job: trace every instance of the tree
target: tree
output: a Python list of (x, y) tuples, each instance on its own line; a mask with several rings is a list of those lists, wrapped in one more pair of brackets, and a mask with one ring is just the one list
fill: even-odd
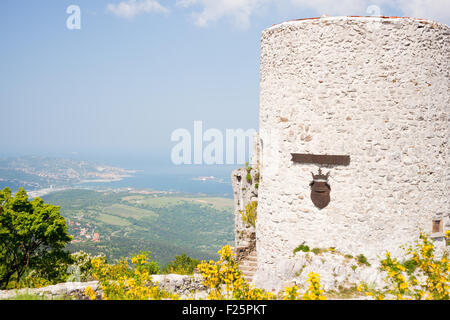
[(29, 201), (26, 191), (21, 187), (14, 197), (8, 187), (0, 191), (0, 289), (5, 289), (13, 278), (19, 281), (26, 272), (33, 269), (41, 271), (46, 277), (50, 278), (58, 274), (61, 267), (61, 262), (70, 258), (68, 253), (63, 250), (65, 246), (71, 239), (67, 232), (67, 226), (64, 218), (59, 214), (59, 207), (44, 203), (39, 197)]
[(169, 273), (182, 274), (192, 274), (194, 270), (200, 263), (200, 261), (192, 258), (183, 253), (184, 254), (176, 256), (174, 260), (168, 264), (166, 268), (165, 267), (165, 272)]

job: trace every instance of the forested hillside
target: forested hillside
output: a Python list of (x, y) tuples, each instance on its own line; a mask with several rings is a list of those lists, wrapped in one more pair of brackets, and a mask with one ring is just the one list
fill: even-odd
[(165, 265), (177, 255), (184, 253), (194, 258), (203, 259), (213, 259), (217, 257), (216, 251), (226, 244), (232, 244), (234, 240), (233, 225), (233, 200), (225, 198), (203, 197), (177, 194), (173, 195), (161, 193), (133, 194), (126, 192), (100, 192), (89, 190), (67, 190), (50, 194), (43, 197), (44, 201), (61, 207), (60, 211), (69, 226), (69, 233), (73, 236), (73, 240), (66, 248), (73, 252), (81, 250), (94, 254), (104, 253), (110, 261), (125, 257), (130, 257), (141, 250), (150, 250), (154, 259), (161, 265)]

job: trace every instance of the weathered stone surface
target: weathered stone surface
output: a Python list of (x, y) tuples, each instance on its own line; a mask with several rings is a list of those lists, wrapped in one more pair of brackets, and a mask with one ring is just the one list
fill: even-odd
[(198, 274), (190, 275), (166, 274), (168, 275), (153, 275), (152, 280), (158, 284), (161, 289), (177, 294), (183, 299), (207, 299), (207, 293), (206, 288), (202, 282), (202, 276)]
[(307, 278), (309, 273), (313, 272), (321, 276), (320, 280), (324, 290), (327, 291), (333, 290), (338, 291), (343, 288), (353, 288), (363, 283), (376, 288), (380, 289), (385, 285), (383, 280), (385, 275), (380, 271), (377, 265), (366, 266), (368, 265), (358, 263), (355, 259), (346, 258), (342, 255), (327, 252), (319, 254), (315, 254), (311, 252), (298, 252), (288, 258), (281, 259), (278, 263), (269, 267), (259, 266), (267, 271), (259, 274), (259, 281), (266, 283), (268, 288), (278, 291), (282, 290), (287, 286), (297, 285), (303, 293), (307, 288)]
[(17, 295), (25, 294), (36, 295), (42, 295), (50, 298), (54, 297), (63, 296), (70, 296), (74, 295), (78, 297), (81, 296), (85, 289), (89, 287), (96, 291), (98, 282), (96, 281), (92, 281), (90, 282), (72, 282), (62, 283), (55, 285), (45, 287), (41, 288), (35, 288), (15, 290), (8, 290), (0, 291), (0, 300), (8, 299), (12, 298)]
[[(256, 243), (258, 258), (258, 271), (255, 277), (255, 285), (268, 289), (277, 288), (292, 273), (290, 260), (293, 249), (304, 241), (311, 247), (327, 248), (332, 247), (353, 255), (364, 254), (372, 264), (388, 250), (395, 256), (402, 256), (401, 245), (415, 241), (420, 229), (431, 234), (432, 218), (443, 219), (445, 228), (449, 226), (449, 129), (448, 107), (450, 100), (449, 80), (450, 42), (448, 26), (430, 21), (405, 18), (327, 17), (325, 18), (286, 22), (263, 30), (261, 42), (261, 80), (259, 149), (261, 153), (255, 157), (260, 166), (261, 177), (258, 193), (258, 219), (256, 225)], [(292, 163), (291, 153), (351, 155), (350, 166), (322, 166), (325, 172), (330, 171), (331, 201), (322, 211), (315, 207), (310, 198), (311, 172), (317, 173), (318, 165)], [(332, 283), (331, 270), (323, 267), (323, 280)], [(445, 241), (435, 241), (440, 251), (445, 250)], [(361, 277), (372, 277), (361, 273)]]
[[(168, 274), (164, 275), (152, 275), (152, 281), (156, 283), (161, 289), (177, 294), (183, 299), (206, 299), (207, 295), (206, 287), (202, 283), (202, 278), (200, 274), (189, 275)], [(72, 296), (78, 299), (87, 299), (83, 293), (86, 288), (91, 287), (95, 292), (96, 290), (99, 297), (101, 296), (101, 290), (99, 290), (97, 281), (93, 281), (89, 282), (71, 282), (54, 285), (41, 288), (30, 289), (10, 290), (0, 291), (0, 300), (9, 299), (14, 297), (19, 294), (45, 295), (48, 298), (63, 296)]]
[[(246, 205), (253, 201), (258, 201), (258, 192), (260, 176), (257, 162), (252, 163), (252, 167), (239, 169), (232, 172), (232, 185), (234, 194), (235, 222), (235, 246), (232, 250), (236, 256), (236, 260), (239, 264), (239, 269), (245, 274), (245, 279), (251, 282), (257, 266), (256, 258), (256, 238), (255, 227), (248, 224), (243, 221), (241, 212), (245, 212)], [(252, 145), (254, 146), (253, 155), (258, 154), (258, 143)]]

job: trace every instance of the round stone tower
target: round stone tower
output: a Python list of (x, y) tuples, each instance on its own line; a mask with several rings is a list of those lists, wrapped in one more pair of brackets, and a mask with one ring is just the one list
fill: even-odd
[(293, 249), (303, 243), (311, 248), (335, 248), (341, 252), (353, 255), (363, 254), (373, 263), (387, 250), (398, 257), (403, 251), (398, 247), (417, 240), (420, 229), (432, 235), (438, 245), (445, 246), (443, 232), (450, 228), (449, 215), (449, 93), (450, 29), (446, 25), (427, 20), (391, 17), (328, 17), (290, 21), (263, 30), (261, 44), (261, 73), (259, 163), (261, 174), (256, 232), (258, 268), (255, 278), (255, 285), (269, 289), (279, 286), (286, 261), (293, 258)]

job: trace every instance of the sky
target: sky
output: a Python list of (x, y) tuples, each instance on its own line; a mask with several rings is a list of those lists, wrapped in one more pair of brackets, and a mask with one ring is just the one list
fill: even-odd
[[(375, 15), (420, 17), (450, 24), (450, 0), (346, 0), (340, 1), (324, 0), (71, 0), (0, 0), (0, 156), (36, 154), (47, 155), (74, 155), (90, 159), (139, 158), (141, 162), (170, 162), (170, 150), (176, 144), (169, 139), (174, 130), (184, 128), (192, 132), (195, 119), (203, 122), (203, 128), (258, 130), (259, 94), (259, 69), (260, 37), (262, 30), (274, 24), (293, 19), (331, 15)], [(68, 29), (67, 20), (73, 15), (66, 10), (73, 4), (80, 9), (80, 28)]]

